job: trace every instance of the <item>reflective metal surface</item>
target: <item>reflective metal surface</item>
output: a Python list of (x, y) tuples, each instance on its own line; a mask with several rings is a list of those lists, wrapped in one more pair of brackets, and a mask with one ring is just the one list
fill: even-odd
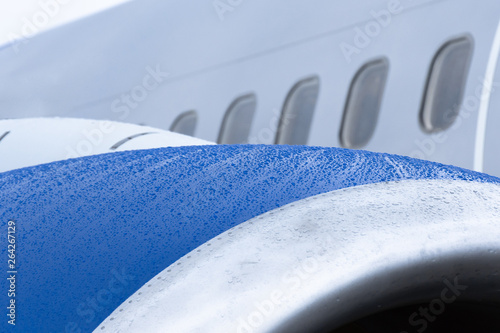
[(262, 215), (226, 232), (177, 261), (141, 288), (103, 322), (95, 332), (325, 332), (339, 327), (347, 322), (395, 307), (424, 302), (444, 296), (448, 300), (454, 297), (462, 302), (500, 303), (500, 189), (498, 185), (461, 181), (424, 180), (373, 184), (335, 191), (296, 202)]

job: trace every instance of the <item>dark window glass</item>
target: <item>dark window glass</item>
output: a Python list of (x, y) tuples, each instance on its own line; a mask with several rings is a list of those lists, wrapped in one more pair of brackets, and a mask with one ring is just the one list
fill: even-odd
[(376, 126), (384, 92), (389, 69), (389, 62), (384, 58), (365, 64), (356, 74), (351, 84), (347, 99), (342, 121), (340, 132), (340, 141), (342, 146), (349, 148), (361, 148), (367, 145), (374, 133)]
[(198, 117), (196, 111), (192, 110), (193, 111), (188, 111), (181, 114), (175, 119), (170, 129), (170, 131), (190, 136), (194, 136), (196, 128), (197, 122)]
[(224, 117), (221, 127), (218, 139), (218, 143), (223, 144), (239, 144), (248, 143), (248, 140), (252, 123), (256, 108), (256, 97), (252, 93), (238, 98), (230, 105)]
[(444, 130), (450, 127), (457, 118), (463, 98), (464, 91), (467, 80), (473, 49), (473, 44), (471, 39), (467, 37), (463, 37), (451, 41), (445, 44), (437, 53), (433, 61), (428, 77), (427, 84), (421, 110), (420, 119), (423, 129), (428, 132), (436, 132)]
[(311, 77), (297, 83), (291, 90), (286, 99), (279, 123), (276, 139), (276, 144), (303, 145), (307, 144), (308, 139), (313, 116), (319, 92), (319, 81), (318, 77)]

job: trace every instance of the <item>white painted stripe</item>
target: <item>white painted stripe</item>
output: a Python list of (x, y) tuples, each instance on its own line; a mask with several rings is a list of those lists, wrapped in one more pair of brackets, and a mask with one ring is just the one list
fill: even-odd
[(484, 168), (484, 152), (486, 128), (491, 95), (494, 77), (500, 53), (500, 20), (499, 20), (488, 62), (485, 76), (483, 84), (483, 88), (481, 96), (481, 102), (479, 110), (475, 143), (474, 166), (474, 170), (477, 171), (482, 172)]

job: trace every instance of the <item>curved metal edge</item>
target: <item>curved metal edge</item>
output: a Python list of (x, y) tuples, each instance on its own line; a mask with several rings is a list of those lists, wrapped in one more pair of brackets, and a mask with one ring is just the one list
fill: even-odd
[[(0, 120), (0, 172), (6, 171), (73, 158), (109, 153), (125, 150), (132, 150), (174, 146), (203, 145), (211, 145), (211, 142), (156, 128), (134, 124), (113, 121), (71, 118), (45, 117), (47, 118), (28, 118)], [(147, 135), (146, 139), (138, 139)]]
[(399, 303), (410, 303), (423, 297), (428, 297), (442, 288), (445, 278), (452, 282), (460, 275), (460, 284), (477, 284), (477, 279), (487, 279), (490, 289), (471, 288), (470, 298), (490, 296), (499, 301), (500, 235), (500, 186), (492, 184), (441, 180), (422, 180), (372, 184), (335, 191), (305, 199), (259, 216), (218, 236), (182, 258), (159, 274), (140, 289), (110, 315), (94, 332), (158, 332), (167, 330), (171, 332), (303, 332), (319, 330), (327, 324), (337, 326), (346, 322), (350, 310), (361, 309), (367, 314)]

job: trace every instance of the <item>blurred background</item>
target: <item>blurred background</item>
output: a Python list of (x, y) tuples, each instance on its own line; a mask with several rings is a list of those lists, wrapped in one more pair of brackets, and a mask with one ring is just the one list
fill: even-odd
[[(64, 117), (115, 121), (167, 130), (219, 144), (284, 144), (351, 148), (410, 156), (500, 175), (500, 156), (497, 143), (500, 139), (500, 68), (497, 64), (500, 56), (500, 2), (496, 0), (359, 0), (355, 1), (303, 0), (272, 1), (256, 0), (197, 0), (85, 1), (42, 0), (12, 4), (4, 2), (0, 30), (0, 119), (12, 119)], [(13, 151), (5, 145), (14, 138), (14, 122), (0, 126), (0, 137), (5, 134), (0, 150)], [(39, 128), (54, 135), (60, 126)], [(74, 145), (70, 149), (80, 156), (88, 154)], [(78, 131), (74, 142), (86, 141), (86, 137)], [(117, 142), (105, 142), (110, 148)], [(58, 144), (44, 145), (46, 150)]]

